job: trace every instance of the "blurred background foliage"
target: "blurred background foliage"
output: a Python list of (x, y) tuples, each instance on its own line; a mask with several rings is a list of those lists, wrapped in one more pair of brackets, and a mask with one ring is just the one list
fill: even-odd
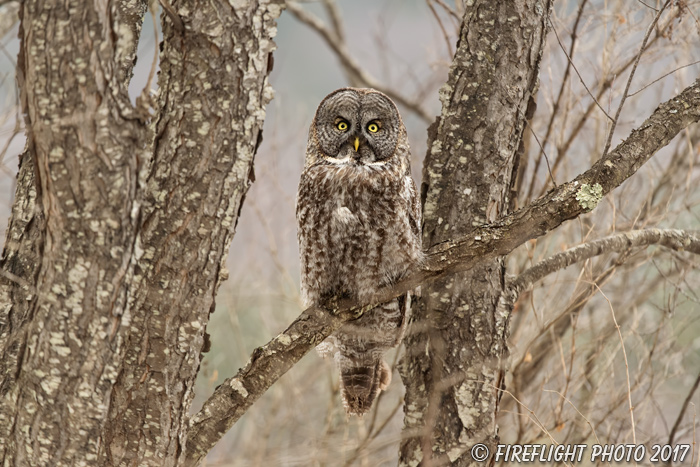
[[(325, 0), (296, 3), (280, 17), (271, 82), (276, 97), (268, 107), (263, 140), (255, 161), (256, 180), (246, 197), (228, 259), (230, 279), (222, 285), (208, 329), (213, 346), (202, 362), (193, 409), (197, 410), (217, 385), (244, 365), (252, 351), (282, 331), (301, 311), (295, 217), (296, 188), (303, 165), (308, 127), (318, 102), (333, 89), (349, 85), (367, 86), (366, 76), (412, 105), (399, 105), (408, 130), (413, 156), (413, 176), (420, 185), (421, 164), (426, 150), (427, 127), (441, 110), (437, 90), (445, 82), (459, 33), (462, 0)], [(574, 443), (690, 443), (698, 441), (697, 407), (700, 398), (700, 318), (698, 258), (654, 247), (598, 257), (547, 277), (519, 298), (511, 322), (511, 370), (501, 405), (500, 432), (503, 442)], [(523, 206), (553, 186), (574, 177), (601, 157), (610, 125), (608, 115), (614, 117), (644, 36), (662, 2), (655, 0), (558, 0), (555, 5), (541, 70), (536, 112), (525, 130), (525, 150), (518, 185), (518, 206)], [(334, 364), (310, 353), (252, 407), (208, 456), (206, 466), (396, 465), (402, 422), (402, 385), (396, 371), (390, 388), (365, 418), (347, 418), (341, 406)], [(700, 127), (688, 128), (593, 211), (538, 240), (529, 242), (508, 256), (508, 274), (515, 275), (555, 252), (617, 232), (647, 227), (700, 229)], [(692, 83), (700, 74), (700, 0), (675, 0), (662, 14), (641, 57), (612, 140), (613, 149), (661, 103)], [(0, 6), (0, 218), (3, 235), (12, 204), (17, 160), (24, 144), (23, 122), (15, 79), (18, 1)], [(158, 5), (154, 2), (155, 22), (147, 12), (130, 90), (134, 101), (146, 85), (160, 38)], [(348, 56), (362, 69), (363, 77), (347, 68)], [(387, 357), (396, 366), (403, 348)], [(325, 38), (314, 25), (319, 23), (330, 32)], [(343, 62), (336, 52), (339, 48), (347, 54)]]

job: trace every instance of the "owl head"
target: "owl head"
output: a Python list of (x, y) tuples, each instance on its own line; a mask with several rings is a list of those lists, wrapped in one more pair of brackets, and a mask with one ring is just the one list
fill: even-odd
[(384, 94), (373, 89), (355, 88), (342, 88), (333, 92), (323, 99), (318, 107), (309, 132), (309, 146), (307, 150), (307, 166), (315, 164), (353, 166), (363, 167), (402, 163), (395, 154), (403, 154), (408, 151), (397, 151), (397, 146), (407, 143), (405, 128), (395, 104)]

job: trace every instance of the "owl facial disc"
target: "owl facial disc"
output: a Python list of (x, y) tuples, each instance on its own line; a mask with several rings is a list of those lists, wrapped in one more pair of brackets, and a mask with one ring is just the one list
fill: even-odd
[(335, 165), (353, 166), (384, 165), (394, 156), (398, 142), (401, 122), (396, 106), (386, 95), (373, 90), (342, 88), (331, 94), (323, 100), (317, 111), (312, 129), (318, 142), (321, 157), (328, 163)]

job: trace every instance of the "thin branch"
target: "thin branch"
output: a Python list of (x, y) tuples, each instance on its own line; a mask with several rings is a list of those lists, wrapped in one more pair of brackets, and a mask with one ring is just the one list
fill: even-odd
[(425, 0), (428, 6), (436, 20), (443, 34), (447, 47), (449, 57), (453, 57), (454, 53), (452, 49), (452, 45), (447, 32), (445, 28), (439, 15), (433, 5), (431, 0)]
[(596, 444), (602, 444), (596, 433), (593, 425), (587, 417), (586, 418), (582, 412), (577, 408), (575, 404), (559, 392), (555, 390), (543, 389), (544, 392), (554, 393), (558, 395), (567, 403), (578, 413), (580, 417), (584, 419), (589, 427), (596, 441)]
[(324, 0), (323, 3), (326, 11), (330, 18), (335, 33), (337, 37), (341, 42), (345, 43), (345, 34), (342, 20), (342, 16), (336, 0)]
[(352, 74), (366, 87), (373, 88), (384, 93), (401, 105), (415, 113), (423, 120), (427, 123), (431, 123), (434, 117), (418, 102), (410, 99), (398, 93), (394, 87), (385, 86), (365, 70), (364, 70), (350, 53), (345, 42), (326, 26), (319, 18), (305, 10), (297, 2), (289, 1), (286, 4), (288, 9), (298, 20), (307, 25), (321, 35), (327, 44), (335, 53), (348, 73)]
[[(595, 107), (595, 102), (592, 101), (574, 125), (569, 135), (566, 140), (562, 145), (557, 147), (557, 153), (556, 158), (552, 167), (552, 172), (555, 176), (560, 165), (564, 160), (567, 152), (587, 121), (589, 116)], [(634, 58), (631, 58), (611, 73), (612, 77), (606, 78), (601, 84), (596, 95), (599, 100), (614, 83), (614, 77), (622, 73), (634, 63)], [(647, 50), (662, 37), (665, 35), (675, 19), (678, 18), (682, 10), (678, 7), (673, 14), (660, 28), (646, 46), (645, 50)], [(538, 196), (540, 196), (548, 190), (550, 184), (546, 183), (542, 187)]]
[(401, 398), (389, 414), (374, 432), (371, 425), (367, 435), (357, 447), (349, 459), (344, 463), (344, 467), (348, 467), (351, 466), (363, 451), (384, 429), (402, 406), (404, 401)]
[(672, 445), (675, 439), (675, 437), (678, 427), (679, 427), (686, 410), (696, 391), (700, 385), (700, 372), (697, 377), (693, 386), (687, 396), (682, 406), (678, 416), (669, 436), (669, 444)]
[(694, 62), (684, 65), (673, 70), (669, 72), (654, 80), (640, 89), (631, 94), (627, 97), (631, 97), (643, 91), (654, 84), (668, 76), (680, 70), (700, 63), (700, 60)]
[[(552, 183), (556, 188), (556, 182), (554, 179), (548, 157), (543, 146), (533, 128), (528, 124), (528, 126), (531, 132), (539, 146), (541, 150), (541, 154), (543, 154), (545, 159), (550, 177)], [(533, 180), (534, 182), (534, 177)]]
[[(530, 199), (533, 192), (537, 174), (542, 157), (544, 153), (544, 149), (549, 141), (555, 118), (558, 114), (558, 110), (570, 75), (570, 71), (573, 65), (573, 59), (575, 51), (575, 47), (577, 40), (578, 28), (587, 0), (583, 0), (579, 5), (576, 18), (572, 27), (571, 40), (569, 51), (567, 55), (568, 61), (562, 79), (557, 97), (552, 108), (552, 111), (541, 146), (541, 150), (535, 162), (533, 173), (533, 177), (527, 194), (526, 199)], [(554, 182), (553, 176), (552, 181)]]
[[(9, 1), (7, 2), (0, 2), (0, 38), (4, 38), (10, 30), (12, 30), (19, 21), (19, 16), (18, 14), (20, 6), (20, 1)], [(13, 64), (16, 57), (16, 52), (14, 57), (12, 58)]]
[[(678, 95), (659, 106), (647, 120), (613, 151), (575, 179), (559, 186), (526, 207), (491, 224), (477, 227), (460, 239), (439, 244), (429, 250), (422, 267), (394, 285), (380, 289), (364, 306), (347, 299), (333, 299), (322, 306), (313, 306), (304, 311), (289, 327), (264, 346), (256, 349), (245, 367), (218, 387), (199, 412), (192, 417), (188, 431), (185, 466), (194, 466), (266, 390), (314, 347), (348, 320), (357, 319), (364, 312), (414, 289), (420, 285), (446, 278), (507, 254), (530, 239), (539, 237), (556, 228), (564, 222), (589, 211), (590, 205), (582, 206), (577, 197), (584, 185), (599, 187), (601, 198), (631, 176), (660, 149), (687, 126), (700, 120), (700, 79)], [(684, 248), (700, 253), (700, 247), (692, 243)]]
[(658, 12), (659, 10), (656, 8), (650, 5), (649, 5), (641, 0), (636, 0), (640, 3), (646, 7)]
[(582, 77), (575, 65), (573, 63), (572, 59), (566, 51), (551, 20), (552, 19), (548, 19), (551, 28), (554, 33), (557, 40), (562, 50), (565, 54), (569, 62), (579, 78), (582, 84), (591, 98), (593, 99), (595, 103), (608, 119), (613, 120), (610, 116), (600, 104), (588, 87)]
[(620, 329), (620, 325), (618, 324), (612, 304), (606, 295), (602, 291), (597, 284), (593, 284), (606, 301), (608, 303), (615, 327), (620, 341), (621, 349), (623, 354), (626, 372), (627, 392), (627, 398), (630, 415), (633, 443), (637, 444), (636, 432), (634, 414), (634, 406), (632, 402), (632, 389), (630, 379), (630, 373), (629, 364), (623, 337)]
[(631, 71), (617, 111), (612, 123), (602, 155), (605, 156), (610, 147), (613, 135), (630, 87), (639, 62), (644, 51), (648, 40), (661, 15), (668, 5), (670, 4), (671, 0), (666, 0), (666, 1), (654, 18), (654, 19), (648, 28), (645, 35)]
[(690, 251), (696, 254), (700, 254), (700, 235), (694, 232), (687, 232), (682, 230), (668, 229), (642, 229), (617, 234), (577, 246), (556, 254), (542, 261), (528, 269), (517, 277), (510, 285), (513, 291), (517, 295), (551, 273), (558, 271), (578, 262), (607, 253), (625, 251), (632, 248), (654, 245), (661, 245), (679, 251)]
[(445, 4), (443, 0), (435, 0), (436, 2), (457, 21), (461, 23), (462, 19), (461, 16), (459, 16), (457, 12), (451, 8), (446, 4)]

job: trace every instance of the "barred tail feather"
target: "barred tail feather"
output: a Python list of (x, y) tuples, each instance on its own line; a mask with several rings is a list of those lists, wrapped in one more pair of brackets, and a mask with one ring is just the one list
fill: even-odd
[(386, 389), (390, 383), (391, 379), (391, 372), (389, 367), (383, 360), (379, 359), (373, 364), (366, 364), (348, 367), (341, 370), (341, 393), (343, 400), (343, 404), (347, 413), (361, 416), (368, 412), (380, 391)]

